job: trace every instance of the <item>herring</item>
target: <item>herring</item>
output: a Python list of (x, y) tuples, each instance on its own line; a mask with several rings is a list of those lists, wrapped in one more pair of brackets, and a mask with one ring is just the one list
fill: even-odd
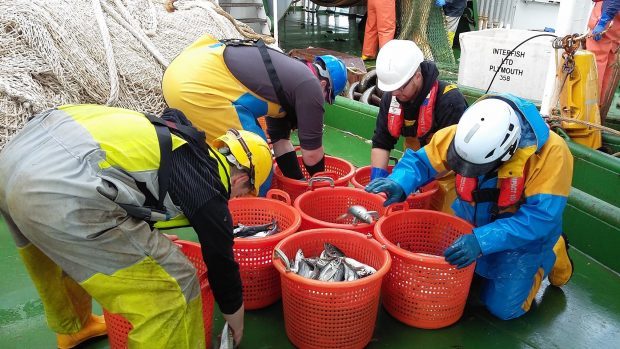
[(247, 226), (240, 223), (233, 229), (233, 236), (236, 238), (260, 237), (264, 237), (272, 235), (277, 232), (278, 228), (277, 220), (274, 218), (271, 222), (266, 224), (253, 226)]
[(349, 207), (346, 213), (338, 217), (336, 220), (341, 220), (351, 216), (353, 217), (352, 225), (357, 225), (359, 221), (361, 221), (368, 224), (372, 224), (375, 220), (379, 218), (378, 212), (374, 211), (369, 211), (362, 206), (358, 205), (354, 205)]
[(233, 335), (232, 330), (229, 325), (228, 322), (226, 322), (223, 329), (221, 336), (221, 340), (220, 344), (219, 349), (233, 349), (235, 348)]

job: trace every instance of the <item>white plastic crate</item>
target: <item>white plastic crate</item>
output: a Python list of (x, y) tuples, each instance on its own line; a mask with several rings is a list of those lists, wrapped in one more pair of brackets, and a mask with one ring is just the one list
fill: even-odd
[[(533, 31), (504, 29), (490, 29), (463, 33), (459, 36), (461, 51), (458, 79), (460, 85), (476, 88), (485, 91), (504, 57), (516, 46), (524, 40), (541, 33)], [(551, 58), (554, 50), (551, 45), (553, 37), (538, 37), (527, 42), (515, 50), (505, 62), (496, 76), (492, 86), (490, 92), (508, 92), (529, 99), (538, 101), (542, 98), (549, 59)]]

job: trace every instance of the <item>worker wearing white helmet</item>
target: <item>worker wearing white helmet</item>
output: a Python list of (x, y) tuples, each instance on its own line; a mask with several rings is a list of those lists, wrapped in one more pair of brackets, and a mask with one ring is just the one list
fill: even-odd
[(475, 271), (484, 281), (481, 298), (491, 313), (502, 319), (511, 319), (521, 316), (529, 310), (545, 276), (553, 286), (561, 286), (568, 282), (574, 270), (567, 252), (568, 244), (562, 233), (562, 217), (571, 185), (573, 158), (564, 140), (555, 133), (551, 133), (534, 105), (526, 100), (507, 94), (484, 96), (467, 110), (457, 125), (438, 131), (427, 145), (416, 152), (408, 150), (389, 177), (372, 181), (365, 189), (373, 193), (386, 192), (388, 197), (384, 205), (404, 200), (406, 196), (433, 179), (437, 173), (450, 169), (456, 172), (456, 191), (458, 195), (452, 206), (458, 216), (470, 222), (474, 227), (472, 232), (457, 239), (444, 252), (445, 260), (460, 269), (476, 262)]
[[(372, 141), (371, 162), (371, 179), (384, 177), (389, 174), (387, 170), (390, 151), (394, 148), (399, 138), (404, 135), (406, 148), (416, 150), (425, 145), (438, 130), (457, 123), (467, 106), (467, 102), (455, 84), (438, 80), (439, 72), (435, 64), (425, 60), (422, 52), (412, 40), (391, 40), (380, 50), (377, 60), (377, 69), (378, 88), (384, 91)], [(450, 212), (449, 204), (454, 198), (454, 176), (447, 176), (440, 183), (441, 196), (435, 203), (435, 208)]]

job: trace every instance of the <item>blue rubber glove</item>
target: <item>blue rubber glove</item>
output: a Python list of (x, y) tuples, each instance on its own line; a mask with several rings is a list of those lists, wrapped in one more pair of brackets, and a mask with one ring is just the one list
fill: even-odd
[(467, 234), (460, 237), (450, 246), (444, 251), (444, 254), (446, 261), (460, 269), (468, 266), (474, 262), (481, 254), (481, 248), (474, 234)]
[(597, 41), (601, 40), (602, 36), (602, 34), (601, 34), (605, 29), (607, 25), (611, 19), (608, 15), (604, 14), (603, 14), (597, 24), (593, 29), (592, 32), (593, 38), (596, 42)]
[(388, 176), (389, 174), (389, 172), (385, 169), (376, 167), (372, 167), (371, 170), (371, 181), (378, 178), (384, 178)]
[(404, 190), (399, 184), (392, 180), (387, 178), (379, 178), (372, 181), (365, 188), (366, 191), (374, 194), (383, 193), (387, 194), (387, 200), (382, 204), (386, 207), (393, 203), (400, 202), (404, 201), (406, 197)]
[(442, 6), (446, 5), (446, 0), (435, 0), (435, 2), (436, 6), (440, 7), (444, 7)]

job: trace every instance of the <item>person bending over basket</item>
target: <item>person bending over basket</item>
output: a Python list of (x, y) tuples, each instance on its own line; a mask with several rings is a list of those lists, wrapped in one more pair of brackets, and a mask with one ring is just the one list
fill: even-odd
[(0, 209), (44, 305), (48, 326), (57, 334), (58, 348), (72, 348), (88, 338), (107, 334), (103, 318), (91, 314), (92, 297), (109, 311), (123, 316), (133, 327), (128, 336), (128, 347), (133, 348), (205, 348), (199, 282), (192, 264), (171, 240), (153, 228), (166, 228), (191, 224), (199, 239), (214, 297), (234, 333), (237, 344), (242, 339), (244, 310), (239, 269), (233, 255), (232, 219), (228, 207), (228, 198), (256, 192), (268, 176), (272, 161), (269, 147), (262, 138), (248, 131), (230, 130), (214, 142), (214, 149), (206, 145), (203, 133), (195, 130), (179, 110), (165, 110), (162, 119), (130, 110), (94, 105), (65, 105), (36, 115), (0, 152)]
[(552, 285), (561, 286), (567, 283), (573, 272), (573, 266), (568, 254), (568, 242), (562, 232), (562, 217), (571, 185), (573, 158), (563, 139), (550, 131), (533, 103), (509, 94), (485, 95), (466, 110), (458, 124), (438, 131), (424, 148), (417, 151), (408, 150), (389, 176), (372, 181), (365, 189), (371, 193), (387, 193), (386, 205), (403, 200), (412, 192), (433, 179), (438, 172), (452, 169), (457, 173), (456, 184), (457, 197), (452, 206), (457, 215), (474, 225), (473, 233), (459, 237), (443, 252), (447, 261), (458, 268), (463, 268), (476, 261), (476, 274), (482, 277), (483, 283), (481, 297), (488, 310), (500, 319), (515, 319), (528, 311), (544, 277), (548, 277)]
[[(174, 59), (165, 71), (162, 82), (164, 98), (169, 106), (181, 110), (197, 128), (206, 132), (208, 143), (229, 128), (244, 129), (266, 137), (257, 120), (261, 117), (266, 117), (267, 129), (277, 163), (284, 176), (295, 179), (305, 179), (289, 136), (292, 130), (297, 128), (304, 165), (311, 176), (325, 170), (324, 153), (322, 140), (323, 130), (324, 102), (333, 103), (336, 96), (344, 89), (347, 79), (346, 67), (342, 61), (331, 55), (317, 56), (313, 62), (302, 61), (288, 56), (277, 50), (268, 47), (261, 41), (231, 39), (219, 41), (210, 35), (205, 35), (185, 49)], [(260, 195), (264, 196), (271, 183), (271, 176), (260, 190)]]

